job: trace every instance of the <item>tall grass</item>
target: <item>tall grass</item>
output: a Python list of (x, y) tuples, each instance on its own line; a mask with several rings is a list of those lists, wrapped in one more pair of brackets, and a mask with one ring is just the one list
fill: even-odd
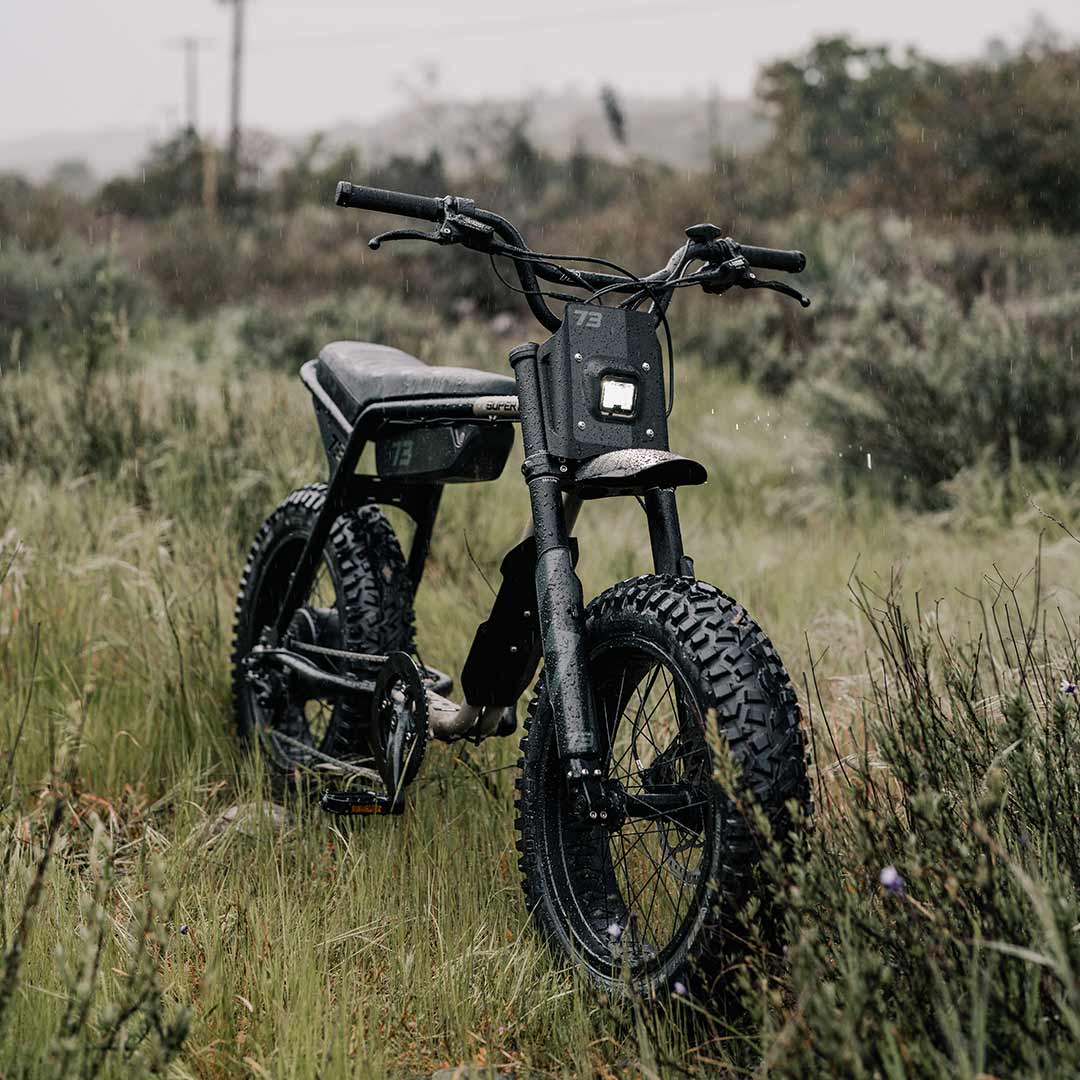
[(1080, 924), (1076, 809), (1080, 778), (1074, 751), (1080, 723), (1074, 678), (1077, 662), (1073, 627), (1042, 607), (1037, 565), (1032, 579), (1020, 584), (999, 577), (991, 599), (970, 602), (976, 631), (970, 639), (948, 640), (932, 613), (856, 581), (852, 597), (876, 640), (859, 723), (844, 730), (818, 714), (817, 737), (825, 730), (836, 761), (817, 773), (824, 826), (791, 864), (771, 856), (768, 877), (790, 942), (780, 969), (761, 958), (742, 978), (757, 1002), (764, 1054), (776, 1076), (813, 1076), (822, 1066), (846, 1076), (1071, 1076), (1080, 1066)]
[[(128, 1075), (166, 1066), (175, 1076), (409, 1076), (469, 1061), (524, 1075), (875, 1075), (1014, 1073), (1051, 1076), (1073, 1050), (1076, 880), (1068, 869), (1073, 840), (1075, 699), (1055, 689), (1073, 670), (1075, 544), (1066, 537), (1045, 545), (1039, 578), (1016, 590), (1041, 599), (1046, 624), (1004, 591), (995, 608), (984, 573), (1021, 574), (1049, 522), (1031, 507), (1004, 523), (985, 508), (930, 517), (899, 508), (871, 482), (849, 496), (820, 476), (821, 447), (796, 403), (771, 401), (728, 374), (682, 365), (672, 444), (709, 466), (710, 486), (681, 494), (686, 540), (701, 575), (742, 599), (775, 639), (800, 685), (816, 743), (819, 822), (795, 866), (769, 865), (791, 946), (779, 957), (765, 945), (732, 979), (742, 1009), (694, 1026), (601, 1000), (555, 960), (530, 931), (517, 879), (511, 805), (514, 745), (489, 742), (471, 756), (434, 747), (403, 820), (338, 825), (300, 802), (271, 813), (257, 766), (238, 757), (230, 741), (226, 660), (232, 599), (248, 539), (278, 498), (324, 469), (305, 393), (297, 381), (268, 371), (231, 375), (213, 360), (94, 375), (91, 391), (101, 407), (80, 411), (75, 383), (5, 375), (0, 390), (0, 712), (6, 724), (3, 949), (24, 940), (15, 985), (5, 1000), (0, 1068), (6, 1075)], [(473, 559), (491, 580), (527, 509), (514, 459), (496, 484), (448, 488), (441, 529), (418, 600), (419, 643), (430, 663), (457, 672), (491, 596)], [(636, 504), (590, 505), (578, 529), (587, 592), (648, 566), (648, 536)], [(1037, 495), (1039, 505), (1077, 531), (1068, 487)], [(18, 927), (49, 837), (54, 841), (25, 934)], [(893, 568), (922, 599), (922, 613), (897, 608)], [(986, 624), (957, 590), (988, 598)], [(901, 891), (878, 884), (886, 865), (904, 879)], [(868, 591), (848, 591), (854, 564)]]

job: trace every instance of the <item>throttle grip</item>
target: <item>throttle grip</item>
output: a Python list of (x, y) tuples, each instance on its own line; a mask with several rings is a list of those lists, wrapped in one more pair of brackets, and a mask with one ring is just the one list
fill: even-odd
[(806, 265), (806, 256), (802, 251), (766, 248), (740, 244), (739, 247), (742, 254), (753, 267), (783, 272), (798, 273), (804, 270)]
[(337, 185), (335, 195), (335, 205), (433, 221), (440, 221), (444, 213), (443, 199), (357, 185), (341, 180)]

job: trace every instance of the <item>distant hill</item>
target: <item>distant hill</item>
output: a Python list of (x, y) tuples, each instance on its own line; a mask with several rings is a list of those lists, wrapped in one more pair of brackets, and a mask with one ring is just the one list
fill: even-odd
[[(769, 126), (748, 101), (687, 96), (679, 98), (628, 97), (619, 101), (626, 120), (627, 146), (620, 146), (612, 137), (598, 98), (563, 94), (540, 99), (430, 102), (417, 103), (366, 123), (340, 125), (326, 131), (329, 143), (356, 145), (369, 160), (379, 161), (393, 154), (421, 154), (437, 146), (451, 168), (467, 163), (484, 149), (494, 125), (526, 114), (529, 137), (542, 149), (563, 156), (580, 139), (593, 154), (614, 158), (637, 154), (683, 166), (705, 165), (711, 145), (724, 145), (748, 151), (768, 138)], [(59, 162), (83, 161), (98, 180), (134, 172), (161, 131), (117, 128), (86, 133), (48, 133), (0, 143), (0, 172), (18, 172), (36, 180), (45, 179)], [(283, 147), (300, 142), (302, 136), (270, 134), (269, 141)]]
[(80, 161), (86, 164), (93, 175), (99, 179), (134, 170), (154, 140), (162, 137), (160, 132), (151, 129), (117, 128), (79, 133), (47, 133), (18, 139), (0, 144), (0, 172), (18, 172), (34, 180), (44, 180), (59, 162)]
[(770, 127), (749, 101), (687, 97), (669, 99), (628, 97), (619, 101), (626, 120), (627, 146), (622, 148), (613, 138), (598, 99), (571, 95), (559, 95), (527, 101), (501, 100), (417, 104), (385, 116), (371, 125), (345, 125), (327, 132), (332, 142), (355, 144), (375, 161), (396, 153), (417, 154), (437, 146), (451, 167), (468, 160), (473, 150), (481, 150), (497, 122), (526, 115), (528, 136), (541, 148), (562, 157), (580, 140), (595, 155), (609, 157), (640, 155), (682, 166), (707, 164), (712, 145), (732, 146), (741, 151), (755, 149), (768, 138)]

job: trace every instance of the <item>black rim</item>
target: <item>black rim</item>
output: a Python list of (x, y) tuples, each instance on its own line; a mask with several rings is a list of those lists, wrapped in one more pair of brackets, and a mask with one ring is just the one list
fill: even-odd
[[(333, 699), (279, 702), (266, 709), (260, 707), (253, 692), (248, 689), (247, 699), (254, 726), (267, 751), (284, 767), (318, 767), (320, 760), (310, 749), (329, 756), (335, 750), (335, 734), (338, 705)], [(340, 631), (327, 633), (327, 624), (340, 628), (344, 613), (338, 577), (328, 551), (324, 555), (305, 602), (292, 624), (309, 643), (332, 648), (343, 648)], [(273, 623), (306, 540), (304, 534), (283, 538), (265, 560), (254, 591), (252, 644), (257, 642), (266, 628)], [(334, 620), (325, 618), (328, 613), (337, 613)]]
[(614, 828), (586, 822), (572, 813), (552, 737), (547, 750), (546, 787), (541, 804), (555, 902), (573, 952), (607, 979), (626, 971), (636, 981), (668, 966), (698, 930), (706, 910), (705, 895), (714, 874), (717, 817), (711, 780), (712, 758), (706, 737), (705, 712), (673, 658), (651, 641), (631, 636), (605, 640), (591, 655), (590, 664), (599, 716), (609, 739), (609, 776), (620, 783), (630, 805), (635, 794), (684, 788), (706, 806), (698, 829), (672, 816), (636, 817), (632, 811)]

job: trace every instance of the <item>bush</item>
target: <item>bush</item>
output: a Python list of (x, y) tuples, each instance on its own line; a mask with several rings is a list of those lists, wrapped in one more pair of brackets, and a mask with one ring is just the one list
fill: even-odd
[(16, 246), (0, 250), (0, 371), (21, 366), (33, 350), (58, 353), (81, 346), (90, 334), (103, 329), (102, 320), (112, 320), (112, 330), (118, 341), (126, 341), (130, 333), (139, 328), (150, 308), (151, 295), (144, 282), (118, 260), (111, 244), (93, 249), (79, 247), (54, 253), (28, 252)]
[(18, 174), (0, 173), (0, 253), (8, 251), (12, 245), (27, 251), (46, 251), (55, 249), (65, 238), (73, 235), (92, 236), (94, 229), (94, 215), (91, 208), (55, 183), (35, 185)]
[(846, 206), (883, 206), (981, 221), (1010, 222), (1023, 228), (1032, 224), (1073, 231), (1079, 226), (1080, 189), (1072, 163), (1080, 137), (1074, 94), (1080, 67), (1080, 49), (1068, 46), (1042, 31), (1011, 51), (997, 45), (992, 54), (964, 63), (943, 63), (911, 51), (898, 63), (886, 47), (859, 45), (843, 37), (820, 39), (805, 54), (771, 63), (762, 72), (757, 95), (771, 111), (775, 125), (773, 141), (759, 153), (771, 159), (780, 172), (799, 177), (803, 206), (808, 196), (831, 201), (833, 210)]
[[(292, 308), (269, 304), (261, 304), (247, 310), (237, 330), (243, 349), (242, 362), (257, 367), (294, 372), (306, 361), (312, 359), (327, 342), (340, 339), (364, 340), (393, 345), (408, 351), (416, 350), (426, 335), (418, 312), (374, 289), (364, 288), (347, 298), (320, 300)], [(427, 320), (427, 332), (434, 331), (433, 320)]]
[(880, 654), (863, 707), (863, 728), (843, 747), (839, 731), (828, 732), (841, 757), (834, 769), (819, 773), (820, 828), (791, 863), (775, 849), (767, 862), (790, 942), (782, 964), (762, 950), (743, 975), (744, 1000), (762, 1027), (763, 1052), (771, 1075), (881, 1077), (1063, 1076), (1080, 1069), (1080, 823), (1076, 813), (1080, 774), (1074, 749), (1080, 732), (1074, 640), (1047, 641), (1041, 629), (1037, 595), (1022, 598), (1002, 581), (998, 601), (974, 614), (985, 634), (975, 642), (947, 642), (935, 632), (933, 618), (908, 616), (895, 593), (876, 595), (857, 584), (853, 598), (876, 635)]
[(151, 147), (136, 177), (115, 177), (102, 186), (98, 200), (105, 209), (128, 216), (147, 219), (169, 217), (182, 207), (198, 206), (202, 202), (204, 179), (204, 155), (208, 150), (193, 129), (188, 128), (179, 132), (172, 138)]
[(307, 360), (314, 358), (325, 343), (343, 339), (368, 341), (395, 346), (433, 363), (459, 362), (468, 366), (484, 366), (485, 355), (491, 358), (488, 364), (501, 361), (505, 352), (484, 324), (466, 319), (447, 335), (447, 315), (435, 309), (404, 302), (372, 287), (363, 287), (344, 297), (330, 298), (291, 308), (263, 303), (246, 310), (237, 331), (243, 350), (240, 361), (251, 366), (294, 372)]
[(1045, 464), (1067, 469), (1080, 462), (1080, 443), (1074, 438), (1080, 418), (1080, 376), (1071, 351), (1080, 326), (1075, 302), (1006, 311), (985, 299), (977, 301), (966, 316), (957, 301), (923, 280), (915, 280), (903, 289), (893, 289), (880, 280), (866, 290), (853, 318), (832, 324), (811, 359), (812, 370), (822, 373), (813, 389), (812, 406), (818, 423), (832, 436), (840, 464), (865, 470), (869, 454), (874, 470), (885, 473), (894, 492), (922, 503), (939, 498), (938, 485), (981, 461), (1003, 470), (1019, 464)]
[(250, 251), (252, 244), (235, 225), (210, 218), (202, 210), (190, 210), (175, 215), (161, 225), (154, 236), (152, 245), (140, 261), (143, 268), (155, 280), (167, 304), (190, 316), (204, 312), (251, 291), (254, 260)]

